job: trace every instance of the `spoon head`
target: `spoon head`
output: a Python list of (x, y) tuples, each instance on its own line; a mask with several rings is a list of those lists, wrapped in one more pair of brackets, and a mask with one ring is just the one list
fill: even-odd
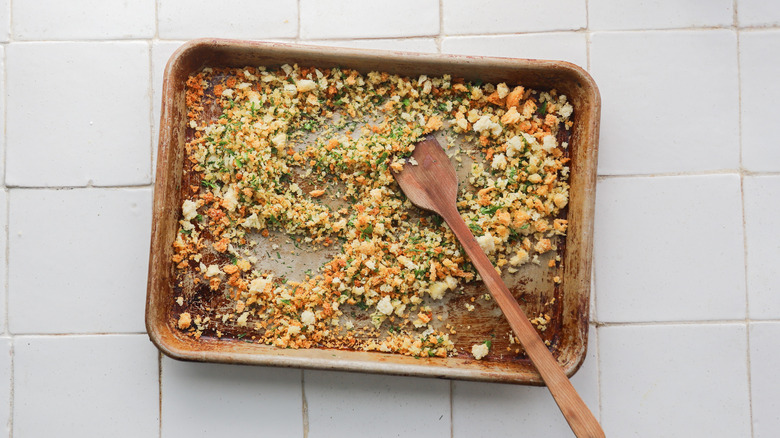
[(418, 207), (440, 213), (448, 208), (452, 208), (455, 204), (457, 196), (458, 183), (455, 170), (444, 150), (433, 135), (428, 135), (425, 139), (418, 143), (410, 159), (406, 163), (402, 171), (397, 173), (393, 172), (396, 181), (409, 200)]

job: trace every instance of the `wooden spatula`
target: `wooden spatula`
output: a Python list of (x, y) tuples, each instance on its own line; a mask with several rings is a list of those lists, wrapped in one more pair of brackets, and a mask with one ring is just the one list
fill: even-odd
[(551, 393), (571, 428), (577, 437), (605, 437), (604, 433), (599, 424), (567, 378), (562, 369), (545, 345), (521, 308), (509, 291), (478, 243), (456, 208), (458, 184), (456, 173), (443, 149), (431, 134), (417, 145), (412, 155), (418, 165), (406, 164), (401, 172), (394, 174), (395, 179), (409, 200), (418, 207), (438, 213), (448, 224), (481, 276), (488, 289), (500, 307), (517, 337)]

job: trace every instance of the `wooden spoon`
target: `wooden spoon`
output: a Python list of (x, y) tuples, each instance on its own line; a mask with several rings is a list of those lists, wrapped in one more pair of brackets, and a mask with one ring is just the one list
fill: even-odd
[(523, 311), (498, 274), (457, 210), (456, 203), (458, 185), (456, 173), (443, 149), (431, 134), (417, 145), (412, 155), (418, 165), (407, 163), (401, 172), (393, 173), (397, 182), (410, 201), (419, 207), (439, 214), (448, 224), (481, 276), (488, 289), (500, 307), (517, 337), (548, 388), (575, 435), (580, 438), (605, 436), (598, 422), (580, 397), (555, 359), (545, 345)]

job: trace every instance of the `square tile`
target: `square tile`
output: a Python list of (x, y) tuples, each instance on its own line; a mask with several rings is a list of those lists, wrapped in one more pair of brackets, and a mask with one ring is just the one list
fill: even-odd
[(738, 169), (739, 163), (738, 89), (736, 34), (729, 30), (701, 31), (613, 32), (592, 34), (590, 54), (590, 71), (601, 90), (602, 109), (599, 163), (599, 174), (643, 174)]
[(625, 30), (660, 29), (700, 27), (732, 26), (734, 19), (733, 0), (689, 0), (685, 2), (680, 2), (672, 0), (657, 0), (646, 2), (629, 2), (618, 0), (588, 0), (588, 26), (590, 30)]
[(775, 437), (780, 429), (780, 381), (777, 377), (777, 365), (780, 361), (780, 349), (777, 348), (780, 337), (780, 322), (760, 322), (750, 324), (750, 373), (751, 379), (753, 438), (766, 438)]
[(103, 39), (152, 38), (155, 32), (155, 0), (138, 0), (129, 2), (121, 0), (73, 0), (66, 2), (55, 0), (27, 0), (13, 2), (13, 31), (15, 40)]
[(746, 353), (746, 324), (688, 325), (615, 326), (599, 328), (599, 348), (601, 375), (601, 421), (607, 436), (621, 437), (636, 436), (676, 437), (749, 437), (751, 433)]
[(306, 44), (322, 46), (341, 47), (361, 49), (368, 49), (411, 52), (430, 53), (434, 53), (438, 52), (438, 48), (435, 39), (431, 38), (405, 38), (401, 39), (366, 39), (336, 40), (323, 40), (301, 41), (301, 44)]
[(775, 26), (780, 25), (780, 3), (775, 1), (759, 0), (738, 0), (737, 3), (738, 18), (739, 26)]
[(578, 65), (587, 69), (587, 56), (586, 37), (585, 33), (563, 32), (520, 35), (497, 36), (450, 37), (442, 39), (442, 53), (462, 54), (467, 55), (539, 59), (564, 60)]
[(425, 438), (439, 438), (450, 437), (451, 426), (450, 417), (450, 382), (445, 380), (339, 372), (313, 371), (304, 371), (304, 389), (308, 412), (309, 438), (330, 437), (352, 438), (363, 437), (368, 433), (375, 438), (412, 436), (424, 431)]
[(238, 38), (245, 39), (280, 38), (295, 38), (298, 33), (298, 8), (296, 0), (277, 0), (272, 3), (248, 0), (236, 0), (228, 3), (217, 5), (207, 0), (167, 0), (158, 2), (158, 29), (159, 37), (165, 39), (189, 39), (203, 37)]
[(92, 437), (103, 436), (135, 438), (157, 436), (159, 429), (159, 398), (158, 353), (145, 335), (58, 336), (17, 336), (14, 341), (14, 386), (13, 435), (21, 437)]
[[(255, 424), (262, 429), (261, 436), (303, 436), (303, 407), (301, 385), (301, 371), (296, 369), (183, 362), (163, 357), (162, 364), (162, 430), (161, 437), (210, 436), (245, 436), (253, 427), (249, 424)], [(230, 418), (251, 419), (251, 423), (243, 421), (226, 421)]]
[(586, 28), (586, 2), (582, 0), (559, 0), (543, 2), (502, 0), (487, 0), (477, 3), (466, 0), (442, 0), (443, 30), (445, 35), (510, 33), (561, 30), (574, 30)]
[(9, 206), (9, 327), (12, 333), (72, 333), (145, 332), (144, 311), (151, 225), (151, 188), (139, 189), (81, 189), (75, 190), (11, 189)]
[(740, 60), (742, 127), (742, 165), (750, 171), (763, 172), (780, 172), (780, 144), (778, 140), (775, 108), (773, 103), (780, 100), (780, 84), (777, 79), (780, 74), (780, 30), (771, 30), (767, 31), (741, 31), (739, 44)]
[(302, 39), (363, 38), (377, 38), (438, 35), (439, 31), (439, 0), (398, 0), (391, 2), (374, 2), (369, 5), (360, 0), (300, 0), (300, 35)]
[(743, 183), (747, 253), (747, 281), (749, 317), (753, 319), (780, 319), (780, 279), (777, 274), (777, 264), (780, 259), (780, 204), (780, 176), (746, 176)]
[(4, 437), (10, 436), (10, 427), (9, 429), (11, 414), (10, 410), (11, 404), (12, 368), (12, 339), (9, 337), (0, 337), (0, 433)]
[[(570, 436), (572, 432), (549, 392), (545, 387), (537, 387), (491, 383), (454, 381), (453, 386), (453, 438), (464, 438), (514, 436), (521, 430), (523, 436)], [(592, 326), (589, 333), (589, 344), (587, 357), (582, 367), (570, 380), (579, 394), (597, 418), (599, 406), (598, 393), (598, 363), (596, 335), (596, 329)]]
[(597, 189), (594, 247), (594, 258), (597, 289), (597, 312), (599, 322), (683, 321), (731, 319), (745, 319), (746, 305), (744, 248), (739, 175), (719, 175), (666, 177), (609, 178), (599, 182)]
[(151, 54), (152, 76), (152, 159), (152, 179), (156, 173), (156, 166), (159, 141), (159, 131), (161, 119), (162, 91), (164, 76), (164, 70), (172, 54), (185, 42), (181, 41), (157, 41), (152, 44)]
[(7, 46), (7, 163), (6, 184), (13, 186), (84, 186), (90, 184), (98, 186), (148, 184), (150, 180), (150, 119), (149, 45), (144, 42), (116, 42), (104, 43), (65, 42), (61, 43), (13, 43)]

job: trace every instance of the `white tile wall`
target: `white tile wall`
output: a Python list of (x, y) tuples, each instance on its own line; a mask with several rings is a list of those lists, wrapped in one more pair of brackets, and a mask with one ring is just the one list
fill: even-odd
[(774, 1), (758, 0), (738, 0), (737, 4), (738, 16), (738, 21), (740, 26), (776, 26), (780, 25), (780, 3)]
[[(5, 150), (5, 112), (6, 107), (5, 64), (5, 46), (0, 45), (0, 153), (2, 153), (3, 159), (3, 164), (4, 164)], [(4, 165), (0, 166), (0, 181), (4, 181)]]
[(767, 438), (776, 436), (780, 426), (780, 382), (777, 378), (777, 364), (780, 359), (780, 349), (777, 348), (780, 337), (780, 322), (758, 322), (750, 325), (750, 372), (752, 395), (752, 415), (754, 438)]
[(621, 437), (638, 436), (677, 437), (739, 437), (750, 436), (750, 410), (748, 392), (748, 372), (745, 357), (747, 346), (746, 328), (744, 324), (691, 325), (613, 326), (602, 328), (599, 333), (601, 376), (601, 417), (607, 436)]
[(80, 0), (64, 2), (56, 0), (28, 0), (12, 2), (12, 10), (14, 22), (14, 38), (20, 40), (46, 40), (150, 38), (154, 36), (155, 22), (155, 0), (147, 0), (124, 1), (118, 0)]
[(145, 42), (74, 42), (48, 43), (28, 42), (7, 45), (7, 161), (6, 183), (12, 186), (84, 186), (90, 184), (99, 186), (148, 184), (150, 180), (151, 156), (149, 110), (150, 106), (149, 45)]
[(0, 0), (0, 11), (3, 11), (0, 14), (0, 42), (5, 42), (9, 40), (10, 34), (10, 0)]
[(369, 5), (360, 0), (300, 0), (301, 7), (300, 22), (302, 39), (402, 37), (437, 35), (440, 29), (439, 18), (439, 2), (435, 0), (398, 0), (391, 2), (374, 2)]
[(738, 169), (739, 163), (739, 105), (736, 35), (732, 30), (707, 30), (703, 31), (624, 32), (593, 33), (590, 50), (590, 68), (602, 94), (602, 134), (600, 142), (599, 174), (640, 174)]
[(441, 44), (441, 49), (443, 53), (483, 56), (491, 56), (519, 58), (564, 60), (573, 63), (585, 68), (587, 67), (587, 42), (585, 33), (569, 32), (552, 32), (548, 33), (515, 35), (450, 37), (444, 38)]
[(597, 188), (596, 226), (594, 247), (598, 321), (613, 322), (745, 319), (746, 309), (744, 246), (740, 197), (740, 180), (738, 174), (693, 176), (629, 178), (611, 178), (601, 181)]
[(375, 438), (412, 436), (423, 432), (426, 437), (434, 438), (449, 437), (451, 432), (450, 411), (450, 383), (445, 380), (320, 371), (304, 371), (304, 388), (307, 405), (309, 438), (332, 437), (357, 438), (369, 435)]
[(588, 11), (589, 29), (596, 30), (661, 29), (695, 27), (729, 26), (733, 24), (734, 19), (733, 0), (691, 0), (684, 2), (680, 2), (672, 0), (657, 0), (641, 2), (627, 2), (619, 0), (588, 0)]
[[(0, 248), (7, 248), (7, 235), (5, 231), (7, 228), (7, 193), (0, 189)], [(6, 314), (7, 292), (5, 287), (1, 287), (0, 290), (0, 328), (5, 330), (6, 324)], [(6, 281), (7, 267), (7, 256), (5, 250), (0, 253), (0, 283), (4, 286), (8, 283)]]
[(152, 178), (153, 180), (156, 172), (156, 165), (158, 149), (160, 121), (161, 118), (162, 94), (164, 71), (168, 61), (173, 54), (185, 41), (157, 41), (152, 44), (151, 52), (152, 84), (152, 110), (151, 114), (152, 120)]
[(115, 438), (156, 436), (159, 428), (159, 397), (158, 354), (145, 335), (104, 335), (100, 336), (17, 336), (14, 341), (14, 383), (13, 436), (22, 437), (60, 436), (64, 437), (110, 436)]
[(303, 44), (323, 46), (342, 47), (362, 49), (367, 49), (431, 53), (436, 53), (438, 49), (435, 38), (399, 38), (397, 39), (365, 39), (343, 40), (313, 40), (309, 41), (303, 40), (300, 42)]
[[(447, 35), (468, 34), (485, 34), (531, 32), (558, 30), (575, 30), (585, 28), (586, 24), (586, 15), (585, 2), (581, 0), (556, 0), (543, 2), (527, 1), (485, 0), (478, 3), (467, 0), (442, 0), (443, 20), (443, 33)], [(554, 16), (554, 20), (547, 19)]]
[(780, 319), (780, 280), (777, 269), (780, 258), (780, 217), (774, 207), (780, 199), (780, 176), (749, 176), (745, 178), (743, 187), (747, 252), (747, 280), (749, 311), (749, 316), (754, 319)]
[(741, 84), (742, 164), (747, 170), (762, 172), (780, 172), (780, 149), (774, 130), (777, 118), (772, 103), (780, 99), (780, 83), (777, 79), (780, 75), (780, 62), (776, 62), (780, 53), (780, 30), (742, 31), (739, 44), (741, 75)]
[(272, 2), (265, 1), (239, 0), (218, 4), (205, 0), (167, 0), (158, 2), (157, 13), (159, 37), (165, 39), (188, 39), (204, 37), (240, 38), (248, 39), (285, 38), (295, 37), (298, 32), (298, 9), (296, 0), (276, 0)]
[(301, 387), (302, 371), (293, 369), (258, 367), (241, 367), (217, 364), (208, 364), (176, 361), (165, 357), (162, 361), (162, 403), (161, 436), (166, 438), (193, 436), (252, 436), (255, 430), (257, 436), (299, 437), (303, 436), (302, 408), (303, 404)]
[(12, 338), (4, 336), (0, 338), (0, 434), (7, 437), (10, 433), (11, 407), (12, 364)]
[[(517, 436), (520, 430), (524, 436), (569, 436), (571, 432), (548, 390), (543, 387), (530, 387), (502, 384), (475, 382), (454, 382), (453, 387), (453, 437), (458, 438), (488, 438), (504, 436)], [(598, 419), (599, 413), (598, 380), (598, 362), (596, 328), (591, 327), (589, 333), (589, 342), (588, 353), (584, 364), (572, 378), (572, 383), (582, 398)]]
[[(163, 69), (171, 53), (185, 40), (202, 36), (305, 42), (317, 45), (494, 56), (563, 59), (588, 68), (600, 87), (603, 102), (596, 213), (590, 352), (573, 382), (610, 436), (773, 437), (780, 435), (777, 339), (780, 335), (780, 286), (775, 273), (780, 254), (780, 158), (774, 104), (780, 97), (780, 2), (759, 0), (621, 1), (611, 0), (489, 1), (431, 0), (367, 3), (356, 0), (236, 0), (216, 6), (204, 0), (94, 1), (0, 0), (0, 436), (130, 436), (173, 437), (238, 433), (281, 436), (398, 436), (465, 437), (531, 435), (570, 436), (563, 420), (545, 388), (289, 369), (184, 363), (160, 357), (144, 333), (143, 317), (152, 195)], [(197, 415), (201, 403), (209, 403), (211, 416)]]
[(78, 333), (141, 332), (145, 330), (143, 317), (151, 224), (151, 190), (147, 188), (126, 189), (86, 189), (64, 190), (38, 189), (14, 189), (10, 190), (9, 251), (9, 325), (11, 333)]

